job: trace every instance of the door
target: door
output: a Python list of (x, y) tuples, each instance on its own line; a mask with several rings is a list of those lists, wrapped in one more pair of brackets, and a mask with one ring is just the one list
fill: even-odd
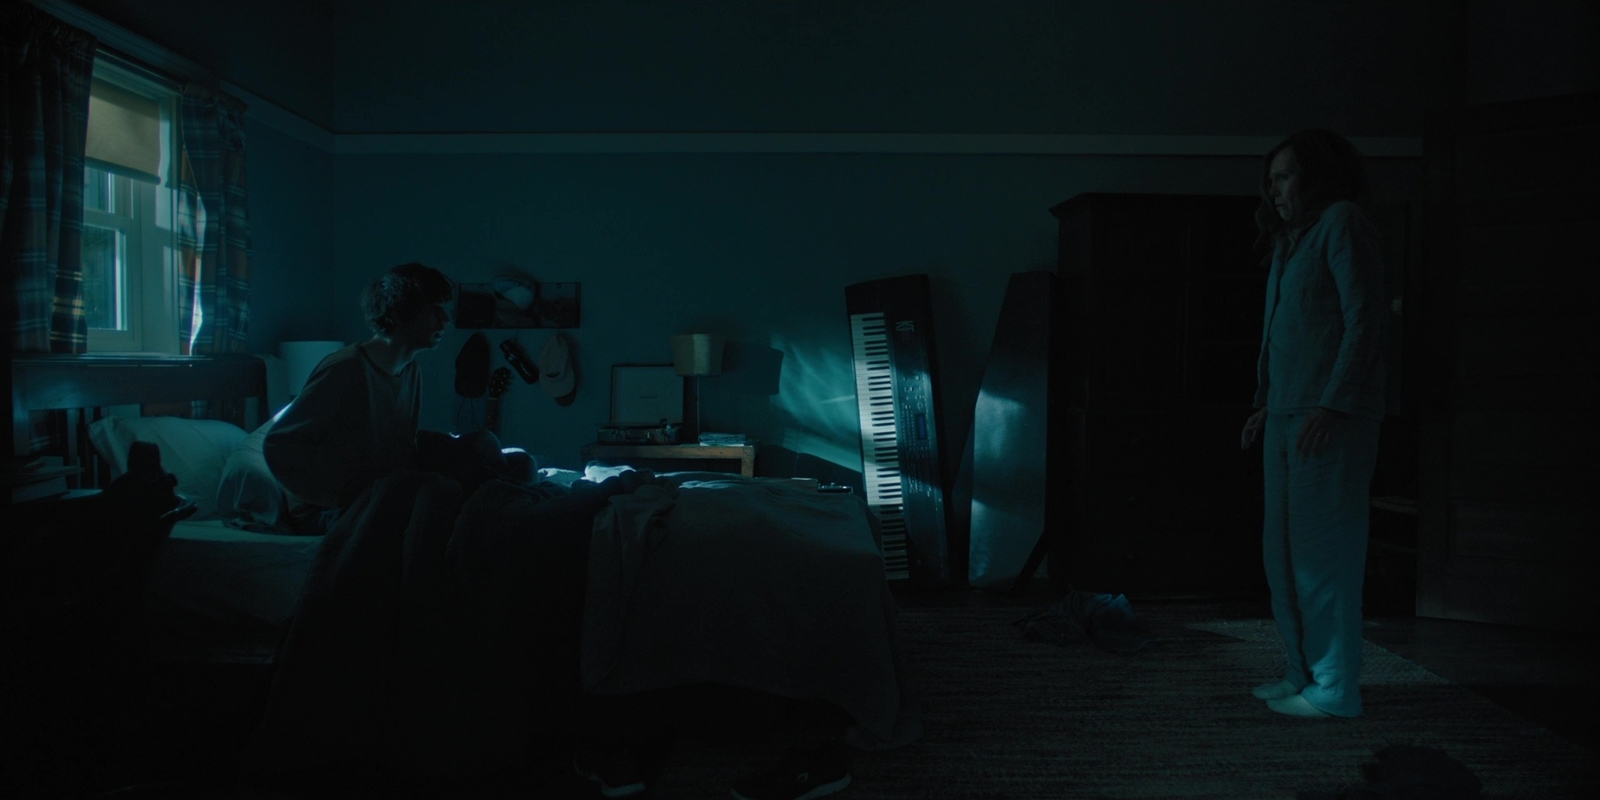
[(1594, 629), (1597, 606), (1584, 590), (1593, 571), (1600, 520), (1600, 243), (1600, 97), (1599, 93), (1471, 107), (1430, 118), (1424, 146), (1427, 184), (1419, 359), (1415, 387), (1420, 427), (1417, 614), (1424, 616), (1553, 628)]

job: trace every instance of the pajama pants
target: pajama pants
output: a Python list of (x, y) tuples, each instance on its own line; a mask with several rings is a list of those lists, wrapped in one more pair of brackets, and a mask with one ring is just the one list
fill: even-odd
[(1265, 507), (1263, 534), (1263, 554), (1274, 620), (1284, 643), (1287, 666), (1285, 677), (1311, 705), (1334, 716), (1358, 716), (1362, 706), (1358, 683), (1362, 649), (1362, 591), (1370, 517), (1370, 484), (1376, 461), (1380, 422), (1354, 417), (1348, 418), (1318, 456), (1309, 458), (1296, 453), (1296, 440), (1306, 414), (1268, 413), (1264, 439)]

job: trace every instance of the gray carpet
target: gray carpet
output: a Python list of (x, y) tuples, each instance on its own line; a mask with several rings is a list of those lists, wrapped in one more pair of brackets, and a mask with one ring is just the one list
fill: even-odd
[[(1478, 775), (1486, 797), (1595, 797), (1594, 755), (1374, 644), (1366, 644), (1363, 680), (1366, 714), (1354, 720), (1302, 720), (1275, 715), (1247, 693), (1250, 686), (1279, 675), (1279, 646), (1269, 621), (1211, 618), (1193, 608), (1155, 607), (1151, 612), (1135, 609), (1161, 640), (1157, 647), (1124, 657), (1084, 644), (1056, 647), (1024, 640), (1012, 623), (1026, 608), (913, 608), (900, 611), (900, 627), (922, 705), (925, 736), (900, 751), (854, 754), (854, 784), (842, 798), (1292, 798), (1300, 791), (1332, 791), (1359, 785), (1375, 752), (1393, 743), (1439, 747)], [(778, 744), (689, 737), (671, 751), (652, 798), (721, 798), (735, 773), (776, 755)]]

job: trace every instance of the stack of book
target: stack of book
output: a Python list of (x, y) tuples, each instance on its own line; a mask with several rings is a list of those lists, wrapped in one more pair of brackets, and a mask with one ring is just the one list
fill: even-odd
[(11, 504), (64, 495), (69, 492), (68, 477), (77, 474), (80, 470), (76, 467), (65, 466), (62, 458), (58, 456), (36, 456), (5, 461), (0, 467), (0, 480), (9, 492)]
[(732, 446), (741, 446), (747, 443), (746, 436), (741, 433), (726, 433), (704, 432), (699, 435), (699, 443), (703, 445)]

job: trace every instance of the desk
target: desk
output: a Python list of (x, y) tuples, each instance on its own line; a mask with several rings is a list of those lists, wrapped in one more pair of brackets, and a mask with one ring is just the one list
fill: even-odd
[(754, 477), (756, 445), (710, 445), (690, 444), (644, 445), (592, 443), (581, 447), (580, 454), (583, 461), (622, 462), (632, 466), (648, 466), (641, 462), (653, 461), (708, 460), (739, 461), (739, 473), (746, 477)]

